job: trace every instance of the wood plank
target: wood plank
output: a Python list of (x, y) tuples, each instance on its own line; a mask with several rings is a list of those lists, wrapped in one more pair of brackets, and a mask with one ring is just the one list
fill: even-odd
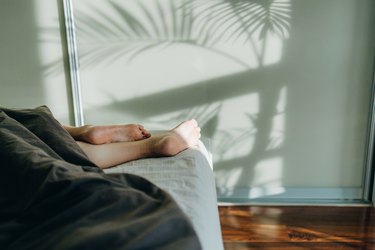
[(225, 249), (294, 249), (375, 249), (375, 208), (363, 207), (329, 207), (297, 206), (289, 207), (285, 206), (279, 207), (247, 206), (229, 206), (225, 207), (219, 207), (220, 218)]

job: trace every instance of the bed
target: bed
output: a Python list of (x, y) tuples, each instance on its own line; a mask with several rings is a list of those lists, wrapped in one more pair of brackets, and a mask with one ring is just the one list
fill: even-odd
[(33, 109), (25, 109), (19, 110), (0, 108), (0, 160), (1, 164), (0, 187), (0, 249), (195, 249), (223, 249), (216, 203), (216, 193), (209, 155), (202, 142), (196, 147), (184, 151), (175, 157), (141, 160), (120, 165), (104, 172), (88, 160), (76, 143), (56, 120), (46, 106)]
[(122, 164), (104, 171), (108, 174), (127, 173), (141, 176), (152, 182), (169, 193), (175, 200), (191, 221), (202, 245), (203, 249), (212, 250), (219, 250), (223, 249), (219, 218), (217, 204), (216, 187), (212, 169), (212, 157), (205, 145), (210, 145), (209, 139), (202, 139), (197, 146), (186, 150), (173, 157), (168, 157), (147, 159), (143, 159)]

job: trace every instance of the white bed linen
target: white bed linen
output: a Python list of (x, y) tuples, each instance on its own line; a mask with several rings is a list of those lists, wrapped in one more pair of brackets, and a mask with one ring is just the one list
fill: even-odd
[(203, 143), (200, 141), (198, 145), (184, 151), (173, 157), (167, 157), (143, 159), (122, 164), (104, 171), (108, 174), (115, 173), (129, 173), (144, 177), (169, 193), (176, 201), (191, 220), (194, 227), (202, 244), (203, 249), (208, 250), (219, 250), (223, 249), (223, 245), (217, 203), (217, 199), (215, 183), (212, 167), (212, 159)]

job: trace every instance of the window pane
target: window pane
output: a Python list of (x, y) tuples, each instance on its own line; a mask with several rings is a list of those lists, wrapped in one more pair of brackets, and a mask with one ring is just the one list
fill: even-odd
[(169, 128), (186, 119), (196, 118), (202, 127), (204, 136), (211, 139), (215, 173), (219, 196), (226, 197), (253, 198), (276, 197), (292, 198), (357, 199), (361, 198), (371, 86), (373, 71), (374, 39), (373, 30), (374, 2), (370, 0), (357, 1), (347, 0), (306, 0), (302, 1), (282, 0), (264, 1), (246, 0), (212, 0), (208, 1), (166, 0), (133, 0), (99, 1), (80, 0), (74, 1), (81, 69), (81, 77), (86, 123), (143, 123), (149, 129)]

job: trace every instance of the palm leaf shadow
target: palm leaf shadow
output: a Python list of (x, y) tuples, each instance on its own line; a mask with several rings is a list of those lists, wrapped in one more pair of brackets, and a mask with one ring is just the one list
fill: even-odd
[[(195, 43), (191, 38), (189, 23), (191, 22), (191, 17), (187, 16), (176, 15), (179, 9), (172, 0), (169, 3), (169, 8), (167, 11), (158, 0), (156, 3), (157, 12), (152, 13), (145, 5), (140, 2), (137, 3), (137, 7), (143, 12), (143, 19), (134, 15), (124, 7), (114, 2), (109, 2), (109, 5), (117, 15), (117, 19), (106, 15), (99, 10), (95, 6), (91, 6), (92, 11), (90, 15), (79, 12), (76, 19), (76, 23), (79, 36), (87, 46), (82, 46), (85, 50), (82, 52), (81, 65), (85, 66), (98, 64), (98, 62), (112, 62), (127, 55), (129, 62), (137, 56), (147, 51), (160, 47), (168, 46), (172, 43)], [(168, 28), (169, 21), (166, 17), (172, 12), (173, 20), (173, 29)], [(108, 47), (115, 47), (117, 49), (109, 52)], [(185, 8), (184, 13), (187, 13)]]
[(220, 2), (214, 1), (184, 1), (179, 4), (171, 0), (166, 5), (160, 1), (154, 1), (156, 11), (151, 11), (152, 5), (146, 5), (141, 2), (136, 4), (143, 16), (135, 15), (123, 5), (110, 1), (109, 5), (117, 16), (108, 15), (93, 5), (90, 12), (77, 12), (76, 22), (79, 38), (87, 45), (81, 56), (81, 66), (93, 65), (104, 62), (111, 63), (125, 56), (130, 61), (141, 54), (156, 48), (178, 43), (188, 44), (206, 49), (236, 61), (243, 65), (247, 64), (229, 54), (214, 47), (216, 43), (224, 37), (233, 41), (245, 36), (247, 40), (252, 39), (253, 34), (258, 33), (259, 39), (265, 39), (268, 31), (282, 37), (286, 37), (289, 29), (289, 5), (279, 0), (260, 1), (228, 0)]
[[(170, 45), (179, 43), (187, 44), (205, 49), (228, 58), (248, 68), (247, 63), (224, 51), (215, 48), (215, 44), (224, 40), (235, 42), (242, 39), (244, 43), (248, 43), (255, 52), (254, 38), (265, 41), (269, 32), (285, 39), (289, 34), (290, 3), (284, 0), (236, 0), (206, 1), (196, 0), (190, 1), (184, 0), (178, 1), (172, 0), (162, 1), (153, 1), (154, 5), (150, 4), (146, 5), (139, 1), (134, 3), (142, 15), (136, 15), (124, 5), (113, 1), (108, 1), (108, 7), (114, 11), (110, 15), (93, 4), (88, 6), (84, 11), (75, 11), (75, 22), (79, 44), (85, 46), (79, 46), (80, 67), (97, 66), (104, 64), (109, 64), (126, 57), (129, 62), (142, 54), (158, 48), (164, 48)], [(54, 62), (47, 66), (52, 72), (55, 67)], [(259, 61), (263, 52), (257, 52)]]

